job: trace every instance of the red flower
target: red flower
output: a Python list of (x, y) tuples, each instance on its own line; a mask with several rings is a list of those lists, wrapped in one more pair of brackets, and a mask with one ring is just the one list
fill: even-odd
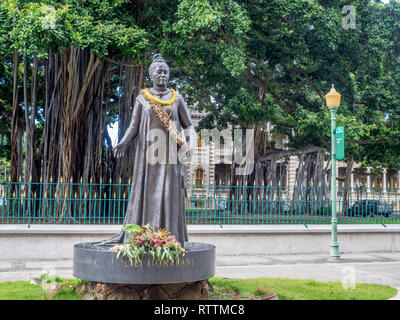
[(137, 241), (143, 241), (144, 240), (142, 236), (136, 236), (135, 239)]

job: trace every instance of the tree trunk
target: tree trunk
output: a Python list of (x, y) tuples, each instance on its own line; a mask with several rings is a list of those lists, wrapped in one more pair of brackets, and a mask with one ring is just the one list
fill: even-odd
[(32, 180), (34, 165), (34, 134), (35, 116), (36, 100), (37, 68), (37, 59), (35, 55), (34, 61), (34, 65), (33, 84), (31, 92), (31, 114), (29, 114), (28, 95), (27, 79), (28, 73), (28, 63), (26, 55), (24, 55), (24, 79), (23, 83), (24, 89), (24, 99), (25, 115), (26, 137), (26, 145), (25, 164), (24, 179), (25, 183), (26, 183)]
[(352, 159), (347, 162), (346, 170), (346, 174), (344, 183), (343, 202), (343, 209), (342, 213), (343, 215), (346, 211), (347, 213), (347, 208), (349, 205), (349, 197), (351, 193), (351, 174), (353, 169), (354, 161), (353, 159)]
[[(120, 105), (118, 139), (120, 141), (129, 125), (131, 116), (137, 95), (142, 88), (144, 84), (145, 75), (143, 66), (139, 67), (120, 66), (120, 85), (123, 90), (124, 94), (120, 99)], [(124, 157), (115, 159), (116, 162), (113, 181), (127, 183), (130, 179), (133, 173), (134, 159), (135, 143), (131, 146), (129, 146)], [(125, 63), (130, 64), (133, 62), (129, 60)]]
[[(38, 80), (38, 76), (39, 62), (37, 56), (38, 55), (34, 55), (33, 60), (33, 69), (34, 67), (33, 74), (32, 84), (31, 103), (31, 139), (32, 139), (30, 143), (32, 147), (31, 166), (31, 171), (30, 176), (32, 177), (32, 181), (38, 182), (40, 174), (40, 159), (41, 161), (40, 155), (35, 148), (35, 124), (36, 114), (37, 100)], [(37, 186), (35, 186), (35, 192), (38, 190)]]
[[(17, 182), (19, 178), (19, 174), (20, 170), (19, 166), (20, 162), (19, 144), (20, 128), (19, 118), (18, 95), (18, 71), (19, 61), (18, 50), (14, 50), (13, 66), (14, 70), (13, 75), (13, 106), (12, 117), (11, 140), (11, 156), (10, 179), (13, 182)], [(11, 195), (16, 194), (17, 190), (17, 185), (12, 184), (10, 189)]]

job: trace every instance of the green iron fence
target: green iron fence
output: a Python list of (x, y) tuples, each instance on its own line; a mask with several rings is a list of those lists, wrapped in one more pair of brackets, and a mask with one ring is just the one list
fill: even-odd
[[(330, 223), (330, 212), (329, 189), (325, 187), (285, 187), (246, 185), (242, 186), (226, 185), (193, 185), (188, 189), (185, 201), (187, 223), (192, 224), (323, 224)], [(43, 183), (39, 182), (0, 182), (0, 224), (122, 224), (124, 219), (132, 184), (57, 182)], [(364, 188), (338, 188), (337, 210), (339, 223), (400, 223), (400, 189)]]

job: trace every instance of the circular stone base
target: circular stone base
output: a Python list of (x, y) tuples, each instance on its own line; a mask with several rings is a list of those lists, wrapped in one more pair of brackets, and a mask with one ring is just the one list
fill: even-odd
[(168, 261), (160, 261), (157, 259), (153, 259), (150, 253), (146, 253), (141, 262), (131, 265), (127, 258), (118, 257), (116, 252), (109, 251), (112, 246), (96, 246), (90, 243), (80, 243), (74, 245), (73, 273), (74, 277), (95, 282), (110, 284), (127, 284), (131, 285), (136, 284), (175, 284), (185, 282), (193, 282), (206, 280), (215, 275), (215, 246), (209, 244), (193, 242), (187, 242), (184, 247), (187, 251), (186, 255), (180, 258), (179, 263), (172, 263)]
[(96, 282), (92, 284), (92, 286), (84, 289), (86, 293), (83, 298), (85, 300), (193, 300), (208, 299), (208, 285), (206, 280), (202, 281), (190, 282), (171, 284), (154, 284), (150, 285), (140, 284), (111, 284)]

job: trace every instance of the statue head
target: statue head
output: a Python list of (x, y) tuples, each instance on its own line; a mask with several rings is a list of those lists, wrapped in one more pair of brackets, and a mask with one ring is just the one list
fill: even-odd
[(169, 68), (164, 58), (163, 59), (161, 55), (158, 55), (152, 62), (150, 65), (149, 70), (149, 74), (154, 86), (162, 88), (166, 87), (169, 79)]

